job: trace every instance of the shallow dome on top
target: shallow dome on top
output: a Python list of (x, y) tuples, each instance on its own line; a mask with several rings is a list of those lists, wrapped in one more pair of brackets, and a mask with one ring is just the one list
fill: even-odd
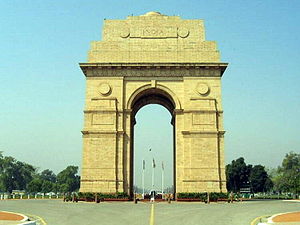
[(151, 12), (148, 12), (142, 16), (162, 16), (164, 15), (159, 12), (149, 11)]

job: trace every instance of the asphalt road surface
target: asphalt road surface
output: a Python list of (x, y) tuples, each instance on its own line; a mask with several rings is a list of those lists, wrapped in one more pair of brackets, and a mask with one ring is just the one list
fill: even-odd
[(296, 202), (289, 202), (273, 200), (274, 201), (252, 201), (236, 203), (215, 203), (207, 204), (196, 202), (191, 203), (177, 202), (173, 202), (170, 204), (164, 202), (156, 203), (152, 207), (152, 203), (141, 203), (135, 204), (132, 202), (108, 202), (96, 204), (97, 203), (65, 203), (60, 200), (0, 200), (0, 210), (22, 213), (26, 215), (35, 215), (43, 218), (47, 225), (127, 225), (219, 225), (250, 225), (251, 221), (259, 216), (266, 215), (272, 215), (278, 213), (300, 211), (300, 204)]

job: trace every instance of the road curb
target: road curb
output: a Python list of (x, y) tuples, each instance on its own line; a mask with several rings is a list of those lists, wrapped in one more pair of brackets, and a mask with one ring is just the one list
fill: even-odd
[[(263, 223), (267, 221), (269, 217), (271, 216), (269, 215), (266, 215), (262, 216), (256, 217), (254, 220), (253, 219), (250, 225), (266, 225), (266, 223)], [(262, 221), (265, 220), (266, 220), (266, 221)]]
[[(254, 219), (251, 223), (251, 225), (265, 225), (276, 224), (278, 223), (273, 221), (273, 217), (274, 218), (277, 216), (283, 215), (291, 213), (296, 213), (300, 211), (292, 211), (290, 212), (279, 213), (269, 216), (271, 215), (260, 216)], [(279, 223), (287, 223), (285, 222), (278, 222)]]

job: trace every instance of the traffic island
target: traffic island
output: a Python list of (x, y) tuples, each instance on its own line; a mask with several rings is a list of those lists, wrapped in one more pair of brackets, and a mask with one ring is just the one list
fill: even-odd
[(300, 212), (290, 212), (292, 213), (287, 213), (275, 215), (270, 218), (270, 222), (273, 222), (274, 224), (279, 223), (289, 223), (293, 222), (297, 223), (296, 222), (300, 224)]
[(276, 214), (272, 216), (264, 216), (258, 217), (251, 222), (251, 225), (299, 225), (300, 223), (300, 212), (289, 212), (291, 213), (286, 213)]
[(35, 221), (29, 221), (29, 218), (26, 216), (22, 214), (10, 212), (2, 211), (0, 211), (0, 224), (15, 225), (27, 224), (36, 225)]

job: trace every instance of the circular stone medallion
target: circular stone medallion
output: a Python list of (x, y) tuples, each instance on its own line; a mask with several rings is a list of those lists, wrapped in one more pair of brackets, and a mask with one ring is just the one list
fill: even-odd
[(186, 38), (189, 34), (189, 30), (186, 28), (178, 28), (178, 35), (182, 38)]
[(111, 89), (110, 85), (106, 83), (102, 83), (101, 85), (100, 83), (99, 92), (103, 95), (108, 95), (110, 93)]
[(130, 34), (130, 32), (128, 28), (123, 28), (120, 32), (120, 37), (125, 38), (127, 38)]
[(199, 94), (204, 95), (208, 94), (209, 90), (209, 86), (205, 83), (198, 83), (197, 87), (196, 89)]

